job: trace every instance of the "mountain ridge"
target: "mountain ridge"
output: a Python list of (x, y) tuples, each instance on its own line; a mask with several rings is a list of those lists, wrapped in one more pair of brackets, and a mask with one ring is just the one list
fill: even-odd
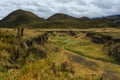
[(40, 17), (29, 11), (19, 9), (17, 10), (16, 10), (9, 14), (4, 18), (1, 20), (0, 21), (0, 27), (6, 27), (10, 28), (22, 26), (24, 27), (27, 26), (28, 28), (32, 26), (32, 28), (59, 28), (63, 29), (64, 28), (97, 28), (112, 27), (120, 27), (119, 20), (120, 22), (120, 16), (118, 15), (113, 15), (104, 17), (94, 18), (90, 18), (85, 16), (78, 18), (65, 14), (61, 13), (57, 13), (51, 16), (46, 19)]
[(74, 17), (66, 14), (61, 13), (57, 13), (47, 18), (47, 20), (76, 20), (78, 19)]

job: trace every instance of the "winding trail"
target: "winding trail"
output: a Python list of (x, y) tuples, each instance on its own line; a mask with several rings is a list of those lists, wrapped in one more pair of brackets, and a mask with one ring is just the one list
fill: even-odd
[[(96, 73), (101, 71), (101, 73), (100, 74), (103, 79), (104, 80), (120, 80), (120, 76), (114, 71), (109, 68), (109, 67), (112, 63), (100, 61), (101, 60), (97, 60), (90, 58), (79, 55), (67, 50), (65, 50), (65, 55), (67, 56), (71, 63), (76, 63), (85, 67), (86, 68), (87, 68), (95, 72), (96, 72)], [(120, 67), (120, 65), (114, 64), (112, 64), (117, 66)]]

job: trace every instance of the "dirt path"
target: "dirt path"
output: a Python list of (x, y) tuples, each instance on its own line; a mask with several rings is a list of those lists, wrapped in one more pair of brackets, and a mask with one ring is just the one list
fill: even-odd
[[(76, 63), (83, 66), (88, 69), (92, 70), (93, 71), (103, 78), (103, 80), (120, 80), (120, 78), (119, 74), (118, 74), (112, 70), (111, 70), (107, 64), (109, 64), (110, 66), (111, 63), (104, 62), (102, 61), (89, 58), (79, 55), (76, 54), (67, 50), (66, 50), (65, 54), (69, 59), (72, 63)], [(118, 66), (120, 65), (115, 65)]]

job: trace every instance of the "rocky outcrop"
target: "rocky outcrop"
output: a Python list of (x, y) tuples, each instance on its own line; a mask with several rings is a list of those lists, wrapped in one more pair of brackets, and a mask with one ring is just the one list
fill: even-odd
[(100, 33), (92, 32), (88, 32), (87, 35), (87, 37), (90, 37), (92, 42), (97, 43), (102, 43), (102, 44), (112, 40), (113, 39), (112, 36), (104, 35)]
[(101, 33), (91, 32), (89, 32), (88, 31), (87, 36), (90, 37), (91, 41), (95, 43), (103, 44), (104, 46), (103, 47), (103, 51), (107, 52), (109, 56), (110, 56), (114, 57), (120, 64), (120, 38), (114, 38), (114, 37), (109, 35), (105, 35)]
[(120, 44), (119, 44), (115, 46), (109, 51), (109, 55), (115, 57), (115, 58), (120, 64)]
[(69, 35), (73, 36), (77, 35), (77, 32), (75, 31), (69, 31)]
[(42, 45), (48, 41), (48, 33), (43, 33), (45, 34), (39, 35), (38, 36), (31, 39), (29, 39), (25, 41), (26, 45), (30, 47), (31, 45), (32, 47), (33, 43), (36, 43)]
[(113, 38), (113, 41), (117, 43), (120, 43), (120, 38)]

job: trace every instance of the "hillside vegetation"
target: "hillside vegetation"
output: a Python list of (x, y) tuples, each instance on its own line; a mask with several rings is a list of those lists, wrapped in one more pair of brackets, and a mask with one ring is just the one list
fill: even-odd
[(44, 19), (39, 17), (33, 13), (29, 11), (21, 10), (20, 9), (15, 11), (14, 11), (0, 21), (0, 27), (4, 27), (11, 28), (20, 27), (35, 28), (41, 28), (48, 29), (46, 28), (52, 29), (50, 28), (54, 29), (52, 28), (57, 29), (73, 29), (88, 28), (108, 28), (112, 27), (115, 28), (119, 28), (120, 26), (120, 22), (119, 24), (120, 17), (116, 15), (117, 16), (110, 16), (98, 18), (91, 18), (91, 19), (87, 17), (76, 18), (68, 15), (66, 14), (61, 13), (57, 13), (51, 16), (47, 19)]
[(29, 24), (34, 22), (43, 21), (44, 21), (44, 19), (39, 17), (33, 13), (32, 12), (19, 9), (20, 10), (17, 10), (11, 13), (4, 18), (0, 21), (0, 26), (5, 27), (11, 27), (12, 28), (20, 26), (23, 24)]

